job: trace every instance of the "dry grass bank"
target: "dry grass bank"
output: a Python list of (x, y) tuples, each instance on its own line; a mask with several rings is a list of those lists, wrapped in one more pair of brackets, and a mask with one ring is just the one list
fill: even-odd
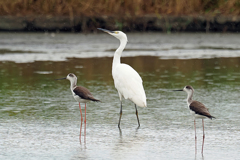
[(100, 15), (129, 16), (139, 16), (147, 14), (154, 15), (214, 15), (218, 14), (227, 15), (240, 15), (240, 0), (0, 0), (0, 15), (24, 16), (35, 15), (40, 15), (45, 16), (49, 15), (56, 16), (96, 16)]

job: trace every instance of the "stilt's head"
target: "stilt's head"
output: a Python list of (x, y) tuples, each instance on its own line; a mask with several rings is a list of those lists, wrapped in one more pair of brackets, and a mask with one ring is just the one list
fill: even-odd
[(70, 84), (75, 84), (75, 86), (77, 82), (77, 78), (73, 73), (69, 73), (66, 78), (67, 79), (72, 83)]
[(192, 86), (188, 85), (186, 86), (182, 89), (178, 90), (172, 90), (175, 91), (184, 91), (189, 95), (193, 94), (194, 90)]
[(121, 31), (112, 31), (100, 28), (96, 28), (107, 33), (115, 37), (120, 40), (126, 40), (127, 42), (127, 37), (125, 33)]
[(192, 94), (194, 91), (193, 87), (189, 85), (188, 85), (184, 87), (183, 90), (184, 91), (188, 93), (186, 94)]
[(188, 105), (192, 102), (192, 98), (194, 90), (192, 86), (188, 85), (183, 88), (184, 89), (178, 90), (172, 90), (175, 91), (184, 91), (188, 94), (187, 99)]
[(63, 78), (57, 79), (55, 80), (60, 80), (67, 79), (71, 82), (69, 83), (76, 85), (77, 81), (77, 77), (72, 73), (70, 73), (67, 75), (68, 76)]

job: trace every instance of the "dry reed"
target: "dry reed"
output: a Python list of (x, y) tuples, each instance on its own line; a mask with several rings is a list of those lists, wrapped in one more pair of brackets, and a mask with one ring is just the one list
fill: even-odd
[(0, 0), (0, 15), (27, 16), (35, 15), (52, 16), (97, 16), (101, 15), (126, 16), (132, 16), (155, 15), (210, 15), (208, 14), (214, 15), (218, 14), (227, 15), (240, 15), (240, 0)]

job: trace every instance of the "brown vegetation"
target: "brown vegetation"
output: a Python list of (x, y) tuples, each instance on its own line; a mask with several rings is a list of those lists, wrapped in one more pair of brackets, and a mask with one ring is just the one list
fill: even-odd
[(149, 15), (202, 15), (214, 15), (218, 14), (229, 15), (240, 15), (240, 0), (0, 0), (0, 15), (26, 16), (33, 15), (68, 16), (96, 16), (100, 15), (127, 16), (140, 16), (148, 14)]

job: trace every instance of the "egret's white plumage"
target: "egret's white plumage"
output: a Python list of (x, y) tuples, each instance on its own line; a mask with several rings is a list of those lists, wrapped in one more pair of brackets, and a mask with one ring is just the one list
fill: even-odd
[[(112, 74), (114, 81), (115, 88), (119, 91), (118, 92), (121, 103), (123, 98), (131, 100), (136, 105), (142, 107), (147, 107), (146, 98), (145, 92), (142, 83), (142, 79), (136, 71), (130, 66), (126, 64), (121, 63), (121, 55), (127, 43), (127, 38), (126, 34), (120, 31), (110, 31), (105, 29), (97, 28), (115, 37), (120, 40), (120, 45), (118, 48), (115, 52), (113, 60), (112, 69)], [(121, 106), (119, 123), (119, 127), (120, 127), (120, 123), (122, 110), (122, 104)], [(138, 119), (138, 115), (137, 109), (135, 105), (137, 118)], [(138, 121), (140, 127), (139, 119)]]
[(124, 64), (120, 64), (118, 65), (112, 69), (112, 74), (114, 81), (115, 87), (118, 91), (120, 99), (122, 102), (122, 98), (128, 99), (135, 103), (138, 106), (142, 107), (146, 107), (147, 106), (146, 101), (146, 97), (144, 89), (142, 83), (142, 79), (134, 69), (128, 65)]

